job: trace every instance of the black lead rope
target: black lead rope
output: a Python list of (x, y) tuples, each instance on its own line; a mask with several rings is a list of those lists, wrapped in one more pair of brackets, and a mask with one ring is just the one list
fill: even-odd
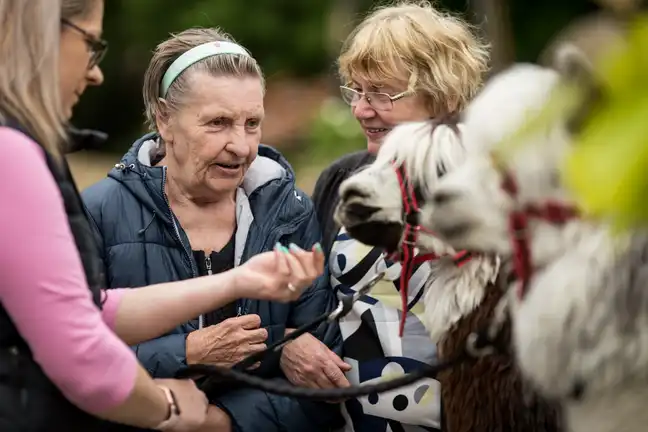
[(200, 385), (201, 389), (205, 390), (210, 388), (214, 385), (219, 383), (224, 379), (231, 378), (254, 387), (254, 385), (246, 381), (247, 378), (256, 378), (248, 374), (241, 372), (273, 353), (280, 351), (285, 345), (306, 333), (314, 330), (321, 324), (326, 321), (332, 322), (337, 321), (348, 314), (352, 309), (354, 303), (367, 293), (385, 276), (385, 272), (380, 272), (373, 277), (360, 289), (352, 295), (343, 296), (335, 310), (331, 312), (327, 312), (319, 316), (312, 321), (298, 328), (278, 341), (272, 344), (264, 350), (247, 357), (233, 366), (231, 369), (207, 365), (191, 365), (178, 373), (177, 378), (184, 378), (205, 375), (209, 375)]
[(284, 396), (320, 401), (354, 398), (388, 391), (408, 385), (427, 377), (435, 377), (438, 373), (459, 363), (469, 358), (466, 352), (451, 360), (432, 365), (425, 365), (406, 375), (374, 384), (366, 384), (344, 388), (324, 389), (313, 389), (293, 386), (284, 380), (274, 379), (264, 379), (233, 369), (208, 365), (192, 365), (178, 373), (177, 378), (191, 378), (197, 375), (209, 375), (213, 378), (220, 378), (222, 384), (233, 381), (244, 384), (249, 387), (264, 391), (268, 393)]
[(244, 370), (261, 360), (265, 357), (280, 350), (287, 344), (293, 340), (306, 333), (316, 329), (322, 323), (326, 321), (334, 321), (348, 314), (351, 310), (353, 306), (353, 296), (348, 295), (342, 298), (337, 309), (331, 313), (325, 313), (316, 318), (311, 322), (300, 327), (284, 337), (280, 340), (272, 344), (264, 350), (247, 357), (233, 366), (233, 369)]
[[(424, 365), (412, 372), (396, 378), (372, 384), (364, 384), (345, 388), (323, 389), (313, 389), (293, 386), (284, 380), (276, 379), (265, 379), (251, 375), (239, 370), (209, 365), (192, 365), (177, 374), (177, 378), (194, 378), (198, 376), (210, 376), (209, 380), (218, 380), (218, 384), (225, 385), (229, 382), (234, 382), (269, 393), (284, 396), (320, 401), (327, 401), (354, 398), (381, 393), (409, 385), (424, 378), (435, 378), (438, 373), (466, 361), (493, 354), (501, 349), (498, 345), (496, 340), (490, 339), (493, 332), (489, 329), (485, 329), (479, 332), (471, 334), (466, 347), (460, 354), (449, 360), (431, 365)], [(205, 388), (206, 382), (200, 387)]]
[(438, 373), (465, 361), (504, 351), (501, 338), (501, 329), (504, 321), (503, 308), (496, 315), (493, 322), (487, 327), (469, 335), (464, 349), (456, 356), (446, 361), (430, 365), (425, 365), (412, 372), (397, 378), (372, 384), (364, 384), (345, 388), (325, 389), (313, 389), (294, 386), (281, 379), (263, 379), (243, 371), (272, 353), (276, 353), (291, 341), (308, 332), (312, 331), (325, 321), (336, 321), (348, 314), (357, 300), (369, 292), (374, 285), (384, 277), (386, 273), (382, 272), (373, 277), (365, 286), (352, 295), (344, 296), (339, 302), (338, 306), (333, 312), (322, 314), (311, 322), (300, 327), (280, 340), (272, 344), (263, 351), (250, 356), (230, 368), (201, 364), (191, 365), (175, 374), (180, 379), (207, 377), (199, 386), (202, 390), (234, 382), (272, 394), (321, 401), (355, 398), (388, 391), (406, 386), (424, 378), (435, 378)]

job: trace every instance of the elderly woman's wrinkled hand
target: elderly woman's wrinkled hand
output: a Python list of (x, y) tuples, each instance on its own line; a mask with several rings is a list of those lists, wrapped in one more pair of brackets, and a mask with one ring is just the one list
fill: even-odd
[(305, 333), (284, 347), (280, 361), (280, 365), (285, 375), (292, 384), (303, 387), (323, 389), (342, 388), (351, 386), (344, 373), (351, 371), (351, 366), (310, 333)]
[(230, 367), (249, 356), (257, 353), (266, 349), (265, 342), (268, 336), (267, 329), (260, 328), (261, 320), (260, 315), (248, 314), (224, 320), (218, 324), (206, 327), (189, 333), (186, 340), (186, 358), (188, 364), (208, 364), (226, 367)]
[(288, 248), (277, 243), (274, 250), (257, 255), (236, 269), (235, 285), (241, 297), (282, 302), (290, 302), (299, 298), (303, 290), (310, 286), (316, 278), (323, 273), (325, 258), (319, 244), (314, 245), (310, 251), (304, 250), (292, 243)]

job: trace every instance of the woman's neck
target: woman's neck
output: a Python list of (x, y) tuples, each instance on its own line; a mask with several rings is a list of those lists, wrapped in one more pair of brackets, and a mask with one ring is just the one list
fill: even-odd
[(180, 182), (168, 169), (166, 182), (164, 186), (166, 194), (171, 204), (194, 209), (211, 208), (219, 208), (223, 206), (228, 206), (235, 202), (236, 198), (236, 189), (225, 191), (214, 191), (206, 188), (187, 186)]
[(165, 191), (172, 209), (177, 216), (181, 214), (187, 215), (191, 219), (208, 217), (213, 223), (215, 217), (219, 220), (221, 215), (228, 220), (234, 218), (236, 199), (236, 190), (228, 191), (209, 195), (196, 193), (190, 189), (184, 187), (171, 176), (168, 176), (165, 186)]
[(236, 229), (236, 191), (214, 197), (209, 200), (197, 199), (175, 188), (173, 182), (167, 182), (166, 191), (171, 209), (188, 237), (193, 250), (203, 250), (208, 253), (221, 250), (227, 243)]

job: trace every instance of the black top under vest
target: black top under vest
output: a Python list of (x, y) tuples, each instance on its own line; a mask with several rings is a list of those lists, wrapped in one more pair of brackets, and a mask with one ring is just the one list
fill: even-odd
[[(196, 250), (192, 252), (197, 265), (200, 276), (221, 273), (234, 268), (235, 252), (235, 235), (232, 235), (227, 244), (218, 252), (212, 252), (208, 256), (203, 250)], [(229, 318), (237, 316), (237, 306), (235, 301), (204, 315), (204, 327), (215, 325)]]

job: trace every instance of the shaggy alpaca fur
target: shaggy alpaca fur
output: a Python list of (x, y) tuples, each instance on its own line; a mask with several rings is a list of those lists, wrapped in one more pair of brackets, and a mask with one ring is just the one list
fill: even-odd
[[(511, 295), (513, 322), (513, 342), (517, 363), (530, 382), (545, 396), (560, 399), (563, 404), (569, 429), (574, 432), (636, 432), (646, 430), (648, 411), (644, 407), (648, 390), (648, 325), (647, 256), (648, 242), (645, 235), (613, 235), (605, 225), (584, 220), (575, 220), (560, 226), (536, 220), (530, 223), (527, 235), (530, 241), (534, 272), (527, 294), (521, 301)], [(489, 154), (494, 147), (517, 130), (531, 112), (540, 108), (558, 84), (587, 77), (587, 66), (574, 52), (564, 51), (556, 71), (530, 65), (517, 65), (493, 78), (465, 112), (464, 121), (468, 132), (463, 143), (471, 150), (465, 163), (438, 182), (434, 207), (423, 222), (454, 247), (496, 253), (505, 258), (512, 254), (507, 224), (510, 211), (531, 203), (540, 204), (549, 200), (566, 203), (574, 202), (561, 184), (558, 170), (571, 142), (572, 117), (582, 117), (582, 112), (572, 111), (545, 127), (529, 131), (524, 138), (525, 144), (507, 157), (507, 168), (518, 184), (518, 197), (514, 199), (501, 188), (503, 178)], [(576, 389), (580, 397), (574, 400)], [(587, 85), (594, 86), (592, 78)]]
[[(405, 165), (408, 177), (414, 182), (420, 196), (419, 204), (425, 214), (430, 212), (431, 198), (438, 182), (445, 174), (457, 168), (465, 158), (465, 151), (454, 128), (444, 125), (437, 126), (432, 122), (406, 124), (395, 128), (382, 147), (375, 163), (346, 180), (340, 187), (341, 200), (335, 216), (353, 237), (367, 244), (394, 250), (398, 247), (403, 231), (403, 206), (399, 183), (391, 162)], [(445, 432), (559, 431), (556, 408), (541, 401), (524, 397), (520, 375), (514, 366), (510, 352), (498, 355), (482, 358), (459, 365), (441, 374), (438, 378), (442, 384), (442, 400), (446, 425)], [(444, 258), (432, 264), (432, 275), (425, 293), (426, 323), (433, 339), (439, 344), (440, 360), (446, 359), (464, 349), (468, 335), (488, 322), (503, 292), (494, 284), (499, 268), (499, 259), (493, 256), (477, 256), (458, 269), (449, 258)], [(421, 233), (417, 246), (423, 251), (441, 254), (454, 254), (455, 250), (435, 237)]]
[[(551, 404), (529, 393), (529, 389), (525, 387), (521, 376), (515, 365), (512, 352), (497, 352), (457, 366), (442, 372), (437, 377), (442, 385), (442, 399), (446, 417), (446, 431), (451, 432), (496, 431), (500, 432), (529, 431), (561, 431), (560, 410), (558, 404)], [(490, 324), (493, 318), (494, 310), (504, 295), (504, 290), (495, 284), (486, 287), (486, 295), (479, 307), (472, 313), (464, 317), (452, 328), (439, 347), (440, 359), (449, 359), (461, 353), (465, 348), (465, 341), (473, 331), (484, 328)], [(504, 324), (500, 337), (503, 348), (509, 348), (511, 327), (508, 319)]]
[[(442, 384), (442, 398), (447, 432), (494, 431), (503, 432), (512, 431), (561, 431), (560, 405), (537, 397), (525, 386), (522, 378), (514, 363), (513, 353), (510, 349), (511, 339), (511, 326), (508, 320), (504, 322), (497, 344), (502, 351), (463, 363), (442, 372), (436, 377)], [(499, 265), (499, 258), (483, 256), (482, 260), (469, 262), (464, 270), (456, 268), (448, 259), (438, 265), (446, 268), (434, 273), (435, 277), (431, 279), (426, 298), (426, 317), (433, 324), (435, 314), (451, 318), (446, 321), (447, 332), (439, 339), (439, 357), (441, 361), (451, 359), (464, 352), (469, 334), (484, 329), (492, 323), (495, 311), (506, 292), (505, 281), (500, 280), (506, 272), (499, 272), (500, 276), (494, 281)], [(466, 293), (471, 293), (480, 300), (468, 314), (460, 315), (457, 309), (454, 314), (444, 314), (443, 308), (449, 306), (455, 298), (470, 298)]]

